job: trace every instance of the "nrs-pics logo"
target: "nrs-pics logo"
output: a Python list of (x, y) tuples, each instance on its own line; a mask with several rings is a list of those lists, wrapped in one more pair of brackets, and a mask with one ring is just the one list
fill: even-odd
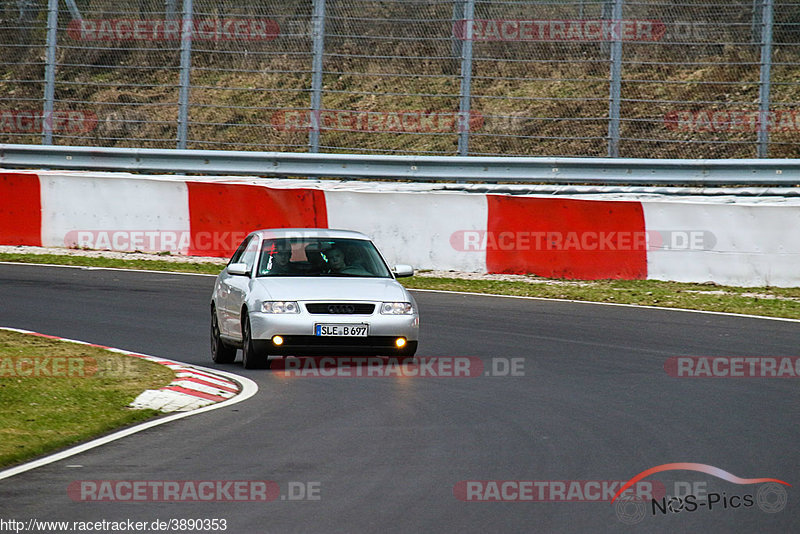
[[(711, 512), (723, 511), (732, 512), (757, 509), (764, 513), (773, 514), (783, 511), (788, 501), (787, 487), (792, 487), (788, 482), (772, 478), (758, 478), (744, 479), (715, 467), (704, 464), (692, 463), (674, 463), (660, 465), (641, 472), (623, 485), (612, 500), (618, 520), (627, 524), (635, 524), (644, 520), (648, 515), (658, 517), (680, 514), (689, 514), (706, 511)], [(630, 499), (624, 494), (625, 490), (652, 474), (667, 471), (680, 471), (692, 471), (709, 474), (731, 483), (746, 486), (759, 485), (753, 488), (744, 488), (740, 491), (723, 491), (707, 492), (703, 483), (675, 483), (675, 494), (651, 499), (649, 503)], [(690, 492), (686, 493), (680, 491), (681, 484), (688, 486)]]

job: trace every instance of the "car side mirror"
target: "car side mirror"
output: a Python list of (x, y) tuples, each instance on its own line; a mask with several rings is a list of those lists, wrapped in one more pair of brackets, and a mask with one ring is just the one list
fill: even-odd
[(414, 268), (410, 265), (403, 264), (399, 264), (394, 266), (393, 272), (396, 278), (404, 277), (410, 277), (414, 275)]
[(250, 270), (246, 263), (233, 263), (227, 266), (227, 270), (228, 274), (233, 275), (245, 276), (249, 276)]

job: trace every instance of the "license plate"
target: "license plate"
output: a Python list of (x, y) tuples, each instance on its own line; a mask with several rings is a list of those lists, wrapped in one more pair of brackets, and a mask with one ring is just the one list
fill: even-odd
[(368, 334), (368, 324), (315, 324), (315, 335), (320, 336), (358, 337), (366, 337)]

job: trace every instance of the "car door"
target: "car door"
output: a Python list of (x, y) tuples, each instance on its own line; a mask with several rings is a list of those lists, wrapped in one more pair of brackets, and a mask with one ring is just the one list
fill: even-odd
[[(234, 297), (233, 293), (241, 286), (241, 279), (246, 279), (246, 277), (230, 274), (227, 267), (219, 274), (215, 300), (218, 313), (219, 325), (222, 335), (228, 337), (237, 338), (241, 334), (239, 326), (234, 326), (235, 321), (238, 319), (239, 311), (234, 312), (237, 299), (242, 297)], [(245, 253), (249, 245), (251, 246), (253, 241), (257, 241), (256, 236), (248, 236), (239, 246), (231, 258), (228, 265), (242, 262)]]
[(251, 280), (259, 249), (259, 237), (251, 236), (247, 242), (242, 244), (230, 263), (244, 263), (247, 267), (248, 275), (233, 275), (227, 272), (227, 267), (220, 281), (220, 293), (224, 295), (222, 299), (224, 308), (224, 323), (225, 335), (237, 340), (241, 339), (241, 309), (248, 296)]

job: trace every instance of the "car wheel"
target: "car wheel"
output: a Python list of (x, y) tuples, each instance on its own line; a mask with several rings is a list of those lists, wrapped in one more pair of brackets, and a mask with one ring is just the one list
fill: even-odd
[(243, 325), (242, 360), (244, 369), (255, 369), (270, 368), (271, 362), (267, 355), (258, 354), (256, 350), (252, 339), (250, 321), (246, 311), (242, 311), (245, 316), (245, 320)]
[(211, 317), (210, 340), (212, 360), (216, 363), (221, 364), (230, 363), (234, 362), (236, 355), (236, 348), (226, 344), (221, 338), (216, 310), (212, 305), (211, 312)]

